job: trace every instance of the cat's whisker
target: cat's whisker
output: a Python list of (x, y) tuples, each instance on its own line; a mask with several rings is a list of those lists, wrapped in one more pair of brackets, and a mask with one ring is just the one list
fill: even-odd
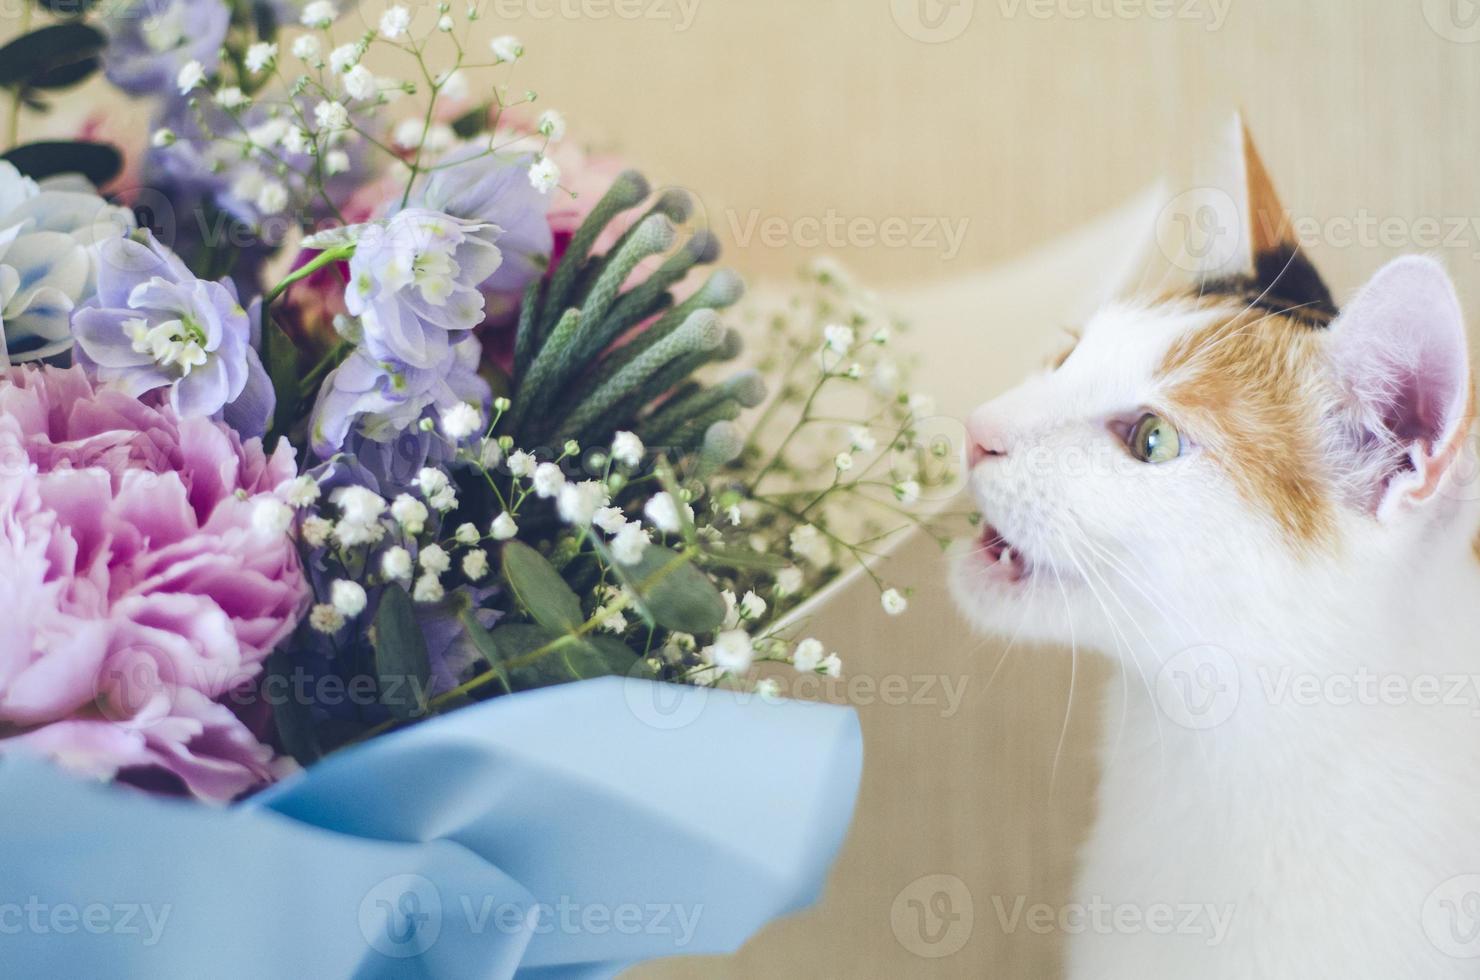
[[(1053, 798), (1059, 764), (1065, 744), (1071, 718), (1078, 671), (1077, 639), (1072, 608), (1056, 563), (1050, 561), (1049, 566), (1053, 573), (1063, 604), (1070, 638), (1071, 654), (1070, 681), (1064, 719), (1052, 763), (1049, 790), (1049, 798)], [(1067, 545), (1061, 538), (1058, 543), (1067, 549)]]

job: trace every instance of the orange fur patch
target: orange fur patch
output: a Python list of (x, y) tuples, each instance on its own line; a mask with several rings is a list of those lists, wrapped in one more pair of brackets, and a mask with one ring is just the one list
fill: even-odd
[[(1208, 326), (1186, 335), (1167, 351), (1159, 373), (1170, 381), (1170, 406), (1187, 419), (1197, 437), (1252, 504), (1265, 508), (1298, 543), (1311, 546), (1334, 534), (1335, 516), (1318, 429), (1318, 409), (1311, 396), (1322, 332), (1296, 318), (1233, 307)], [(1198, 301), (1205, 306), (1213, 301), (1211, 297)]]

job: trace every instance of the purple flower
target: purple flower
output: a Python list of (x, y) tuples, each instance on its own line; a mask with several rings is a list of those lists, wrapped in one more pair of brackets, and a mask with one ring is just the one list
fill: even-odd
[(219, 0), (134, 0), (115, 9), (102, 19), (102, 26), (109, 39), (105, 57), (105, 72), (110, 81), (123, 90), (135, 95), (164, 94), (179, 98), (177, 77), (181, 68), (192, 60), (199, 61), (209, 71), (216, 62), (230, 25), (230, 8)]
[(477, 373), (481, 352), (478, 342), (469, 336), (446, 349), (440, 362), (427, 367), (415, 367), (392, 360), (377, 359), (365, 346), (359, 347), (325, 379), (311, 417), (310, 439), (313, 450), (322, 459), (327, 459), (344, 446), (353, 426), (359, 438), (385, 444), (395, 443), (401, 434), (414, 427), (430, 411), (440, 412), (462, 402), (476, 403), (485, 409), (492, 394), (487, 384)]
[[(167, 386), (170, 403), (179, 416), (212, 417), (247, 393), (254, 403), (271, 394), (262, 364), (252, 345), (252, 322), (230, 283), (198, 281), (175, 255), (159, 244), (146, 230), (141, 241), (126, 237), (107, 241), (100, 245), (97, 294), (91, 305), (74, 313), (72, 324), (81, 362), (97, 379), (116, 385), (133, 397)], [(260, 406), (254, 405), (251, 415), (263, 417)]]
[(9, 618), (0, 636), (0, 752), (21, 749), (42, 752), (80, 772), (100, 778), (127, 777), (156, 786), (160, 773), (185, 791), (203, 799), (228, 800), (275, 777), (280, 765), (227, 704), (254, 685), (266, 657), (296, 626), (310, 598), (294, 544), (275, 515), (283, 511), (272, 490), (296, 474), (291, 450), (284, 441), (272, 457), (213, 420), (180, 418), (166, 406), (152, 408), (117, 390), (94, 387), (79, 368), (24, 367), (0, 375), (0, 566), (0, 606)]
[(387, 220), (348, 230), (356, 242), (345, 299), (347, 311), (362, 322), (364, 346), (374, 359), (400, 362), (412, 368), (429, 368), (446, 363), (449, 349), (460, 336), (483, 322), (484, 298), (477, 288), (499, 268), (503, 257), (495, 242), (502, 229), (486, 223), (467, 221), (427, 209), (405, 209)]
[(553, 236), (548, 217), (551, 196), (536, 191), (527, 176), (531, 158), (494, 155), (476, 145), (463, 145), (445, 154), (425, 181), (417, 187), (411, 198), (412, 205), (448, 214), (461, 219), (495, 225), (501, 229), (497, 240), (504, 262), (480, 287), (491, 292), (519, 292), (542, 273), (553, 248)]

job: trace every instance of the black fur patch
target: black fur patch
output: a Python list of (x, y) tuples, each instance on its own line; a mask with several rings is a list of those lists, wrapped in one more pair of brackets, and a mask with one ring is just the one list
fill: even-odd
[(1241, 301), (1246, 305), (1308, 323), (1316, 327), (1325, 327), (1338, 316), (1339, 310), (1315, 267), (1297, 246), (1283, 244), (1278, 249), (1260, 254), (1255, 261), (1255, 273), (1251, 276), (1230, 277), (1203, 282), (1200, 292), (1205, 295), (1225, 295)]

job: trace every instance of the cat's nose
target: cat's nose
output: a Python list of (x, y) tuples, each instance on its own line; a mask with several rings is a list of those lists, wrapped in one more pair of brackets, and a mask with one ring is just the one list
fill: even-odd
[(974, 467), (987, 458), (1007, 456), (1008, 442), (1005, 429), (995, 421), (991, 415), (982, 409), (979, 409), (968, 418), (967, 431), (969, 440), (968, 453), (969, 466)]

